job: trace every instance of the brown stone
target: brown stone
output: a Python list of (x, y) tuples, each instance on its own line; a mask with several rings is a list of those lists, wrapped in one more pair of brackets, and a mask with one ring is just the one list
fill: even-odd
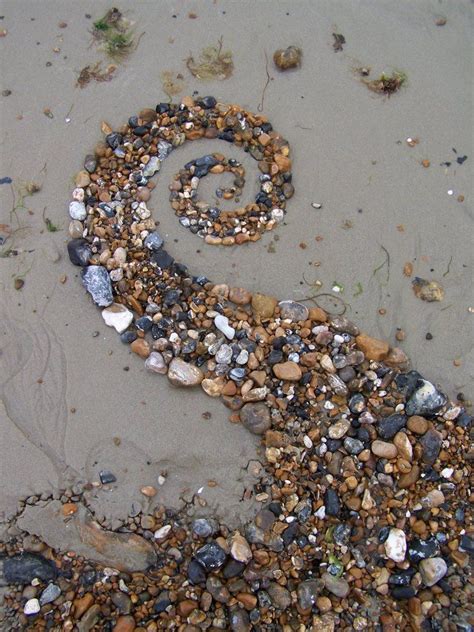
[(273, 372), (277, 378), (282, 380), (289, 381), (299, 381), (302, 376), (302, 371), (299, 365), (291, 361), (286, 362), (273, 365)]
[(388, 366), (392, 368), (396, 368), (404, 371), (408, 369), (410, 365), (410, 362), (408, 357), (403, 350), (397, 347), (395, 347), (390, 349), (388, 354), (384, 360), (384, 363)]
[(368, 360), (381, 361), (385, 359), (389, 352), (390, 348), (387, 342), (371, 337), (365, 334), (361, 334), (356, 337), (356, 343), (358, 347), (365, 355)]
[(219, 377), (214, 379), (204, 379), (201, 383), (201, 387), (208, 396), (213, 397), (219, 397), (222, 393), (224, 385), (224, 377)]
[(399, 455), (404, 459), (410, 463), (411, 463), (413, 455), (413, 451), (412, 446), (406, 433), (404, 432), (399, 432), (394, 436), (393, 441), (394, 445), (397, 447)]
[(88, 172), (84, 170), (78, 172), (75, 179), (75, 183), (77, 187), (85, 188), (86, 187), (90, 184), (90, 176)]
[(259, 371), (255, 370), (250, 373), (249, 376), (259, 387), (263, 387), (265, 383), (266, 379), (266, 372), (264, 371)]
[(197, 607), (197, 602), (193, 600), (189, 599), (185, 599), (179, 603), (177, 608), (179, 616), (186, 617)]
[(252, 295), (247, 289), (234, 287), (230, 288), (229, 295), (229, 300), (234, 303), (240, 305), (245, 305), (250, 303), (252, 299)]
[(378, 440), (375, 440), (372, 444), (371, 449), (373, 453), (377, 456), (382, 458), (391, 459), (396, 458), (398, 452), (397, 448), (394, 444)]
[(252, 296), (252, 307), (254, 314), (262, 319), (267, 319), (272, 317), (274, 313), (276, 306), (278, 302), (276, 298), (266, 295), (257, 293)]
[(250, 593), (237, 593), (236, 598), (243, 607), (247, 610), (252, 610), (257, 604), (257, 597)]
[(398, 487), (402, 489), (408, 488), (415, 484), (418, 480), (420, 476), (421, 472), (419, 465), (413, 465), (411, 471), (407, 473), (400, 476), (398, 480)]
[(421, 435), (425, 434), (429, 427), (429, 423), (425, 418), (416, 415), (409, 418), (407, 422), (407, 426), (410, 431), (416, 434)]
[(150, 355), (150, 345), (144, 338), (138, 338), (130, 344), (130, 349), (135, 353), (141, 357), (145, 359)]
[(265, 445), (268, 447), (278, 447), (276, 448), (284, 447), (290, 444), (290, 440), (288, 436), (284, 433), (279, 431), (273, 430), (268, 430), (265, 434)]
[(328, 316), (326, 312), (322, 309), (318, 307), (310, 307), (309, 310), (309, 318), (311, 321), (320, 322), (325, 322), (328, 320)]
[(133, 632), (136, 626), (134, 618), (131, 616), (120, 616), (117, 620), (116, 624), (113, 628), (113, 632)]
[(231, 396), (235, 395), (237, 391), (237, 387), (235, 383), (235, 382), (231, 381), (231, 380), (226, 383), (222, 389), (222, 390), (221, 394), (225, 396)]
[(85, 612), (91, 607), (94, 602), (94, 597), (92, 593), (86, 593), (83, 597), (75, 599), (73, 603), (74, 614), (76, 619), (80, 619)]
[(317, 353), (315, 352), (309, 352), (301, 355), (300, 360), (301, 364), (306, 367), (312, 368), (316, 366), (317, 362)]

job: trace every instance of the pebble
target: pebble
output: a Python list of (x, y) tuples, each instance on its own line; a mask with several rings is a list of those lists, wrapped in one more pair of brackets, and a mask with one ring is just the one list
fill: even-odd
[(41, 594), (39, 602), (41, 606), (50, 603), (54, 602), (60, 595), (61, 591), (60, 587), (56, 584), (50, 583), (44, 590)]
[(417, 382), (416, 387), (407, 403), (405, 408), (407, 415), (419, 415), (421, 416), (433, 414), (441, 408), (447, 403), (447, 399), (445, 395), (437, 390), (435, 386), (427, 380), (422, 379)]
[(423, 462), (430, 465), (434, 464), (439, 454), (442, 444), (442, 437), (440, 433), (433, 429), (430, 429), (421, 437), (420, 442), (422, 449), (422, 458)]
[(150, 353), (150, 345), (145, 339), (141, 338), (137, 338), (137, 339), (133, 341), (130, 345), (131, 351), (135, 353), (142, 358), (147, 359)]
[(209, 542), (196, 551), (195, 556), (196, 561), (207, 571), (215, 570), (221, 567), (225, 562), (227, 557), (225, 551), (215, 542)]
[(269, 408), (264, 402), (257, 402), (255, 403), (246, 403), (241, 409), (239, 414), (242, 425), (253, 434), (262, 435), (271, 427), (271, 420)]
[(135, 619), (131, 616), (119, 616), (116, 623), (111, 632), (133, 632), (136, 628)]
[(418, 416), (410, 416), (407, 422), (407, 426), (410, 431), (416, 434), (421, 435), (425, 434), (429, 427), (429, 423), (424, 417)]
[(271, 318), (273, 315), (278, 302), (275, 298), (270, 296), (258, 293), (254, 293), (252, 297), (252, 301), (251, 303), (254, 314), (258, 317), (263, 320)]
[(168, 380), (175, 386), (190, 387), (198, 385), (202, 382), (204, 376), (201, 370), (197, 367), (179, 358), (173, 358), (169, 366), (168, 373)]
[(277, 378), (282, 380), (289, 381), (299, 381), (302, 376), (302, 371), (299, 365), (291, 361), (287, 361), (287, 362), (275, 364), (273, 367), (273, 372)]
[(164, 375), (168, 372), (168, 368), (163, 357), (163, 356), (160, 352), (152, 351), (146, 359), (145, 362), (145, 367), (148, 371)]
[(404, 562), (407, 549), (406, 534), (401, 529), (395, 528), (391, 528), (387, 539), (384, 545), (386, 554), (388, 558), (398, 563)]
[(100, 481), (103, 485), (108, 484), (110, 484), (116, 482), (117, 480), (116, 476), (111, 472), (107, 470), (103, 470), (99, 472), (99, 475)]
[(69, 205), (69, 213), (70, 217), (74, 220), (82, 221), (86, 219), (87, 215), (86, 207), (83, 202), (76, 201), (72, 201)]
[(324, 587), (324, 583), (319, 579), (309, 579), (302, 582), (298, 585), (297, 592), (299, 606), (304, 610), (312, 608)]
[(341, 419), (335, 423), (330, 426), (328, 430), (328, 434), (329, 438), (337, 440), (341, 439), (345, 436), (349, 429), (351, 425), (349, 421), (345, 419)]
[(301, 63), (302, 53), (301, 49), (295, 46), (290, 46), (285, 49), (279, 49), (274, 53), (273, 58), (274, 62), (278, 69), (283, 71), (300, 66)]
[(399, 414), (395, 414), (381, 420), (377, 426), (377, 431), (380, 437), (385, 440), (391, 439), (402, 429), (406, 426), (407, 419), (405, 415)]
[(381, 361), (385, 359), (389, 352), (390, 348), (387, 342), (369, 336), (365, 334), (359, 334), (356, 338), (356, 343), (359, 349), (363, 352), (367, 359), (377, 361)]
[(337, 492), (331, 488), (328, 488), (324, 495), (324, 500), (326, 511), (326, 515), (333, 516), (338, 516), (341, 510), (341, 504)]
[(275, 608), (282, 610), (285, 610), (290, 607), (292, 601), (290, 593), (286, 588), (275, 582), (271, 582), (267, 589), (268, 594)]
[(229, 325), (229, 321), (228, 318), (220, 314), (217, 314), (214, 319), (214, 323), (218, 330), (222, 332), (230, 341), (235, 337), (235, 329)]
[(439, 545), (435, 538), (430, 538), (426, 540), (423, 540), (419, 538), (415, 538), (410, 541), (408, 548), (408, 556), (411, 562), (419, 563), (422, 560), (436, 556), (439, 552)]
[(205, 538), (211, 535), (215, 532), (216, 528), (214, 523), (204, 518), (199, 518), (194, 520), (192, 524), (192, 529), (193, 533), (194, 533), (200, 537)]
[(40, 603), (37, 598), (32, 598), (34, 599), (30, 599), (25, 603), (23, 611), (25, 615), (34, 615), (40, 612), (41, 608)]
[(69, 240), (67, 247), (70, 260), (74, 265), (81, 266), (87, 266), (90, 258), (92, 254), (91, 248), (86, 240), (81, 238)]
[(92, 265), (87, 267), (83, 270), (82, 277), (83, 283), (86, 289), (91, 295), (94, 303), (100, 307), (107, 307), (113, 303), (113, 295), (111, 281), (108, 272), (103, 266)]
[(36, 578), (46, 582), (56, 579), (57, 571), (54, 563), (37, 554), (31, 553), (24, 553), (16, 555), (0, 560), (3, 566), (3, 576), (8, 584), (29, 584)]
[(251, 560), (253, 556), (252, 551), (247, 541), (240, 533), (236, 532), (233, 536), (232, 539), (230, 552), (232, 557), (237, 561), (247, 564)]
[(350, 591), (350, 587), (348, 583), (345, 579), (337, 577), (327, 572), (322, 574), (322, 579), (324, 583), (324, 587), (332, 594), (338, 597), (343, 599), (347, 597)]
[(102, 310), (102, 316), (106, 325), (112, 327), (120, 334), (122, 334), (129, 327), (133, 320), (133, 313), (121, 304), (113, 303), (112, 305)]
[(398, 452), (397, 447), (393, 444), (378, 440), (376, 440), (372, 443), (371, 448), (372, 452), (377, 456), (382, 458), (391, 459), (396, 458)]
[(309, 316), (309, 311), (307, 307), (301, 303), (289, 300), (278, 302), (280, 310), (280, 317), (283, 319), (287, 319), (294, 322), (303, 321), (307, 320)]
[(163, 238), (156, 232), (152, 232), (147, 235), (144, 241), (145, 247), (152, 251), (157, 251), (163, 246), (164, 242)]
[(447, 565), (444, 559), (440, 557), (435, 557), (433, 558), (424, 559), (419, 563), (419, 568), (424, 584), (429, 587), (433, 586), (439, 582), (446, 574), (448, 569)]

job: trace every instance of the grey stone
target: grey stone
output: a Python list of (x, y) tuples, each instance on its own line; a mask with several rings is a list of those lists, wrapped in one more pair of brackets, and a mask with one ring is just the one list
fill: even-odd
[(41, 595), (39, 600), (41, 605), (45, 605), (46, 604), (51, 603), (57, 599), (61, 593), (61, 590), (59, 586), (51, 582), (44, 590)]
[(256, 403), (248, 403), (243, 406), (240, 412), (240, 418), (243, 425), (252, 433), (258, 435), (264, 434), (271, 426), (271, 421), (269, 408), (262, 402), (258, 402)]
[(434, 385), (428, 381), (420, 378), (416, 383), (415, 389), (406, 405), (406, 412), (408, 416), (419, 415), (423, 416), (428, 415), (432, 415), (446, 404), (447, 400), (446, 396), (436, 389)]
[(332, 594), (340, 598), (346, 598), (350, 591), (350, 587), (347, 581), (342, 578), (339, 578), (330, 574), (326, 572), (322, 575), (322, 579), (324, 583), (325, 588)]
[(284, 300), (286, 301), (281, 301), (278, 305), (280, 309), (280, 317), (283, 319), (287, 319), (295, 322), (307, 320), (309, 315), (309, 310), (304, 304), (289, 300)]
[(91, 265), (84, 270), (82, 276), (83, 283), (86, 289), (91, 295), (94, 303), (100, 307), (107, 307), (113, 303), (113, 298), (112, 287), (108, 271), (105, 267), (96, 265)]
[(298, 586), (297, 591), (298, 598), (298, 602), (301, 608), (305, 610), (312, 608), (321, 592), (324, 587), (324, 582), (319, 579), (312, 579), (301, 582)]
[(152, 232), (144, 239), (144, 244), (148, 249), (153, 251), (158, 250), (163, 246), (164, 242), (163, 238), (156, 232)]

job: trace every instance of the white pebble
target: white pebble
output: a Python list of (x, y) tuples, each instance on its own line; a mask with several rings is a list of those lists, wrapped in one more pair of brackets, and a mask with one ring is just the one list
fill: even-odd
[(119, 334), (124, 332), (129, 326), (133, 320), (133, 313), (124, 306), (120, 304), (114, 303), (102, 311), (102, 316), (107, 326), (114, 327)]
[(87, 214), (85, 206), (83, 202), (76, 201), (72, 201), (69, 205), (69, 213), (71, 218), (77, 220), (82, 221), (86, 218)]
[(171, 525), (166, 525), (158, 529), (154, 534), (154, 538), (158, 540), (164, 539), (168, 534), (171, 530)]
[(217, 314), (214, 319), (214, 323), (217, 328), (230, 340), (234, 339), (235, 333), (235, 329), (229, 325), (229, 321), (227, 317), (221, 314)]
[(24, 614), (27, 615), (34, 615), (40, 612), (41, 607), (40, 606), (39, 600), (35, 598), (31, 599), (30, 599), (25, 603), (24, 608)]
[(398, 563), (404, 562), (407, 548), (406, 538), (405, 534), (401, 529), (391, 528), (389, 535), (385, 543), (385, 550), (387, 557)]

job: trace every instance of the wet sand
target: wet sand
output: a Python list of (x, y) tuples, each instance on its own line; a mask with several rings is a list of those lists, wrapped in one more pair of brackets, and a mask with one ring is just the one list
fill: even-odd
[[(35, 180), (43, 187), (16, 212), (23, 228), (8, 243), (19, 255), (0, 259), (2, 285), (0, 363), (2, 389), (0, 514), (3, 519), (14, 513), (18, 498), (66, 485), (67, 480), (97, 480), (99, 470), (112, 469), (121, 483), (113, 492), (99, 492), (92, 502), (97, 517), (114, 527), (137, 506), (144, 506), (141, 485), (154, 485), (162, 472), (168, 477), (155, 500), (171, 505), (201, 489), (210, 509), (231, 524), (254, 510), (251, 502), (240, 502), (246, 486), (244, 470), (249, 460), (258, 458), (258, 440), (228, 421), (228, 410), (199, 391), (188, 393), (171, 388), (166, 380), (150, 374), (106, 326), (85, 293), (78, 274), (65, 255), (68, 203), (74, 175), (82, 166), (83, 158), (101, 137), (101, 121), (117, 126), (140, 109), (166, 99), (159, 76), (166, 70), (185, 76), (183, 95), (197, 91), (257, 111), (266, 81), (265, 52), (271, 79), (265, 92), (264, 111), (292, 146), (295, 189), (285, 224), (256, 244), (229, 250), (208, 247), (180, 226), (169, 206), (167, 185), (179, 168), (199, 151), (230, 149), (223, 143), (193, 145), (171, 155), (160, 173), (150, 205), (174, 257), (212, 279), (298, 301), (315, 291), (304, 282), (322, 281), (320, 292), (330, 292), (336, 282), (345, 288), (339, 295), (347, 305), (346, 315), (370, 334), (394, 342), (397, 327), (407, 332), (401, 346), (420, 372), (454, 398), (459, 391), (472, 398), (472, 260), (472, 90), (472, 9), (469, 1), (450, 6), (429, 1), (416, 4), (317, 2), (240, 3), (124, 2), (119, 6), (135, 24), (141, 42), (108, 83), (93, 83), (81, 90), (75, 84), (82, 67), (105, 58), (94, 45), (90, 33), (92, 22), (110, 8), (106, 2), (43, 2), (2, 2), (2, 71), (1, 90), (13, 91), (1, 100), (2, 177), (11, 176), (17, 197), (23, 182)], [(221, 35), (234, 56), (235, 72), (227, 81), (202, 82), (192, 77), (184, 65), (186, 56), (216, 42)], [(371, 94), (352, 72), (358, 66), (372, 66), (374, 76), (397, 67), (407, 73), (408, 85), (390, 99)], [(441, 303), (425, 303), (416, 298), (402, 267), (412, 261), (415, 275), (441, 282), (447, 294)], [(270, 62), (274, 49), (293, 43), (305, 52), (301, 69), (281, 75)], [(11, 217), (12, 187), (0, 185), (1, 223), (17, 225)], [(249, 167), (244, 203), (253, 197), (255, 171)], [(334, 53), (332, 32), (345, 34), (344, 51)], [(42, 217), (43, 213), (62, 230), (48, 233)], [(458, 166), (453, 148), (469, 159)], [(25, 279), (22, 290), (13, 289), (16, 276)], [(414, 148), (406, 144), (408, 136), (421, 139)], [(443, 27), (434, 24), (441, 14), (448, 19)], [(451, 160), (449, 169), (439, 164)]]

